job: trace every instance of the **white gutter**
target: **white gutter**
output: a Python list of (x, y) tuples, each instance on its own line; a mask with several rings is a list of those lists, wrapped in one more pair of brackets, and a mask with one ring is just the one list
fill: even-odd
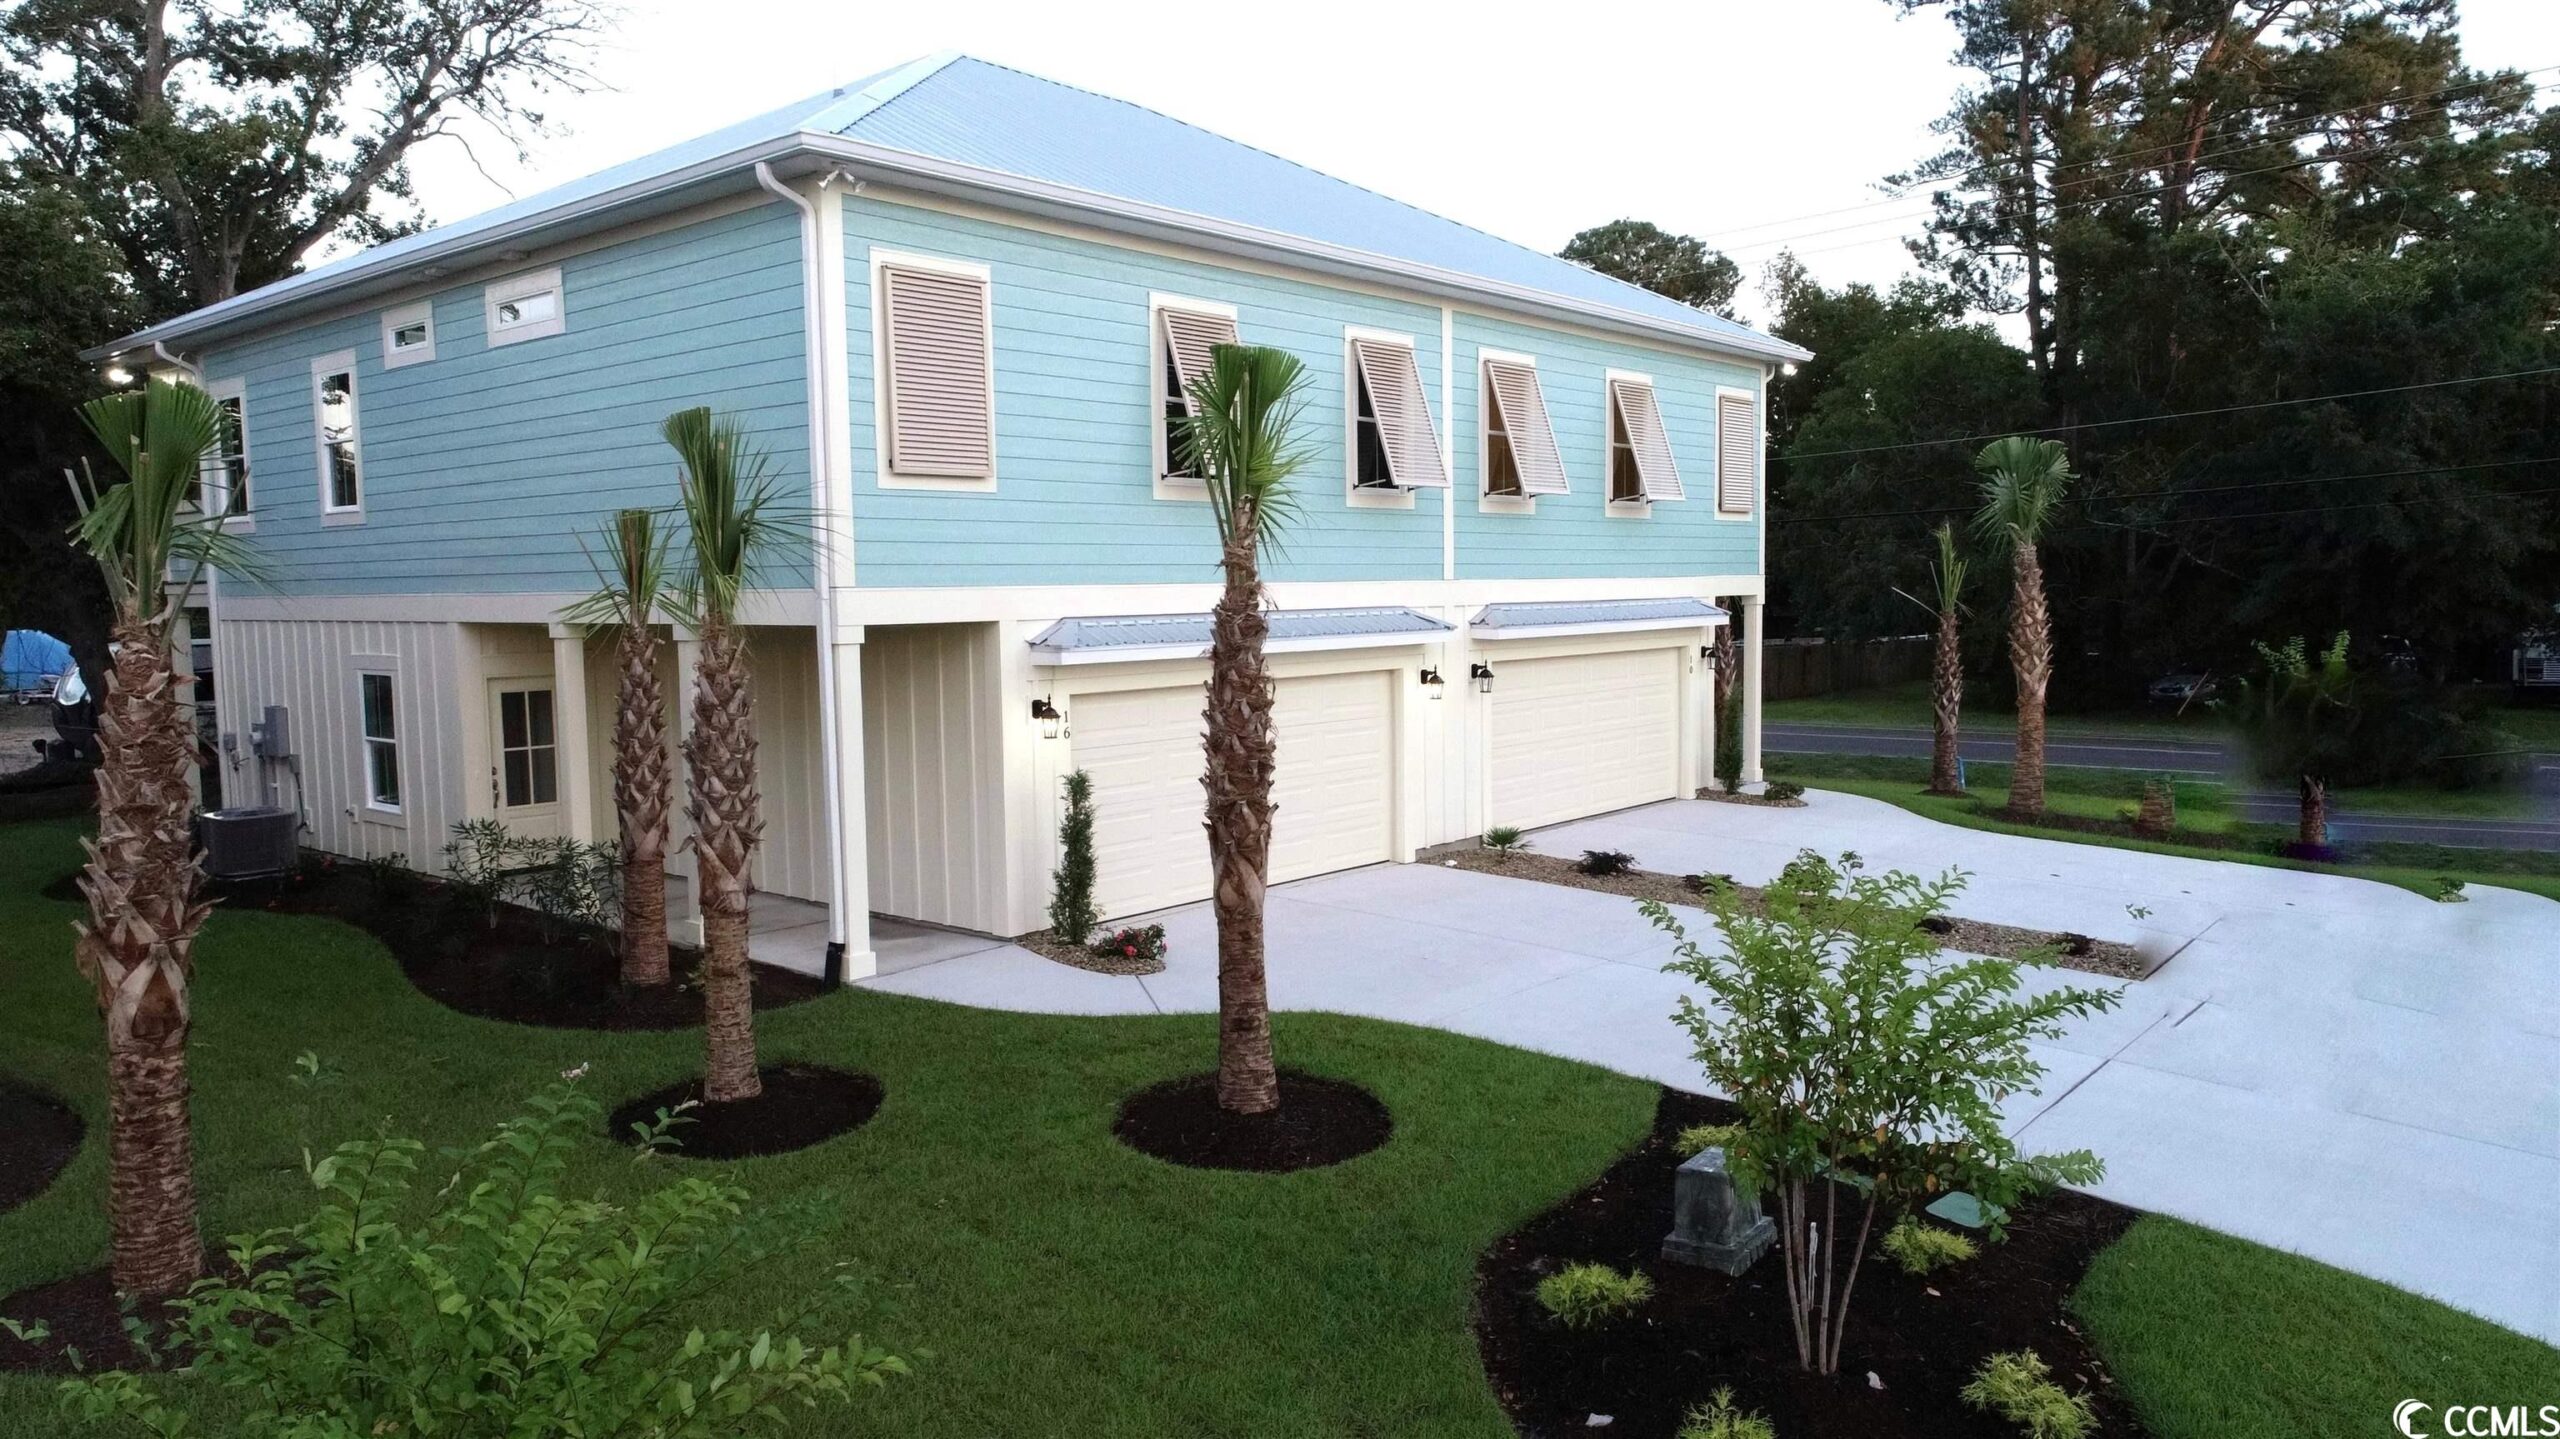
[[(1033, 646), (1032, 657), (1036, 666), (1077, 666), (1097, 664), (1206, 659), (1211, 651), (1207, 645), (1186, 643), (1164, 645), (1099, 646), (1076, 648)], [(1426, 631), (1409, 631), (1347, 636), (1311, 636), (1266, 640), (1263, 651), (1274, 654), (1326, 652), (1372, 648), (1415, 647), (1446, 642), (1452, 632), (1444, 628)]]
[(804, 341), (807, 353), (809, 456), (813, 494), (812, 539), (814, 551), (823, 784), (830, 903), (826, 979), (840, 983), (845, 955), (846, 924), (838, 777), (840, 740), (835, 683), (836, 608), (832, 497), (828, 476), (827, 416), (829, 391), (820, 301), (820, 224), (814, 205), (776, 178), (768, 162), (758, 161), (754, 168), (758, 184), (800, 210), (804, 301)]
[(1539, 624), (1500, 626), (1478, 624), (1470, 627), (1471, 637), (1486, 640), (1534, 639), (1714, 627), (1729, 623), (1729, 616), (1693, 616), (1561, 624)]

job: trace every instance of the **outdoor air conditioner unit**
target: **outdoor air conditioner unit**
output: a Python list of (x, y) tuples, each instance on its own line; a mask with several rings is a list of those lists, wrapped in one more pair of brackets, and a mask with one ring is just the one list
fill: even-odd
[(295, 810), (285, 808), (260, 806), (224, 808), (198, 815), (198, 834), (205, 853), (205, 871), (216, 880), (234, 880), (281, 875), (292, 868), (297, 858), (299, 818)]

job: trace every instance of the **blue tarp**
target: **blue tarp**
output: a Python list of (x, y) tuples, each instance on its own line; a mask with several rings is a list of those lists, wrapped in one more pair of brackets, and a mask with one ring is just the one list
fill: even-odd
[(31, 688), (44, 678), (62, 674), (72, 663), (71, 651), (65, 643), (44, 631), (9, 630), (0, 644), (0, 686), (10, 690)]

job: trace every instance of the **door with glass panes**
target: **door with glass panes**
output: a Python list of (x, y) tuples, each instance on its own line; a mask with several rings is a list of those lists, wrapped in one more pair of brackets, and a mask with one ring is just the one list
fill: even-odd
[(519, 837), (550, 838), (561, 834), (559, 761), (552, 680), (545, 677), (496, 679), (489, 682), (491, 757), (489, 780), (492, 814)]

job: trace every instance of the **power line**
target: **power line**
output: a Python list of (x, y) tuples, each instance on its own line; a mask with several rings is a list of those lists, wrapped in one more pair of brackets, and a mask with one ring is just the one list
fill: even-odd
[(1881, 445), (1807, 452), (1783, 457), (1792, 461), (1892, 452), (1989, 440), (2011, 435), (2040, 436), (2188, 418), (2248, 412), (2502, 380), (2525, 378), (2560, 373), (2560, 364), (2521, 370), (2484, 374), (2284, 400), (2265, 401), (2014, 431), (1999, 431)]
[[(2295, 478), (2215, 486), (2192, 487), (2133, 494), (2113, 494), (2088, 497), (2092, 501), (2129, 504), (2149, 500), (2169, 501), (2201, 494), (2231, 493), (2309, 485), (2505, 469), (2531, 465), (2560, 464), (2560, 455), (2489, 462), (2421, 466), (2397, 470)], [(1843, 515), (1778, 516), (1771, 524), (1821, 523), (1923, 517), (1971, 512), (1978, 506), (1958, 505), (1887, 511), (1860, 512)], [(2483, 497), (2493, 498), (2542, 493), (2546, 491), (2482, 491)], [(2295, 512), (2306, 513), (2351, 506), (2320, 506)]]

